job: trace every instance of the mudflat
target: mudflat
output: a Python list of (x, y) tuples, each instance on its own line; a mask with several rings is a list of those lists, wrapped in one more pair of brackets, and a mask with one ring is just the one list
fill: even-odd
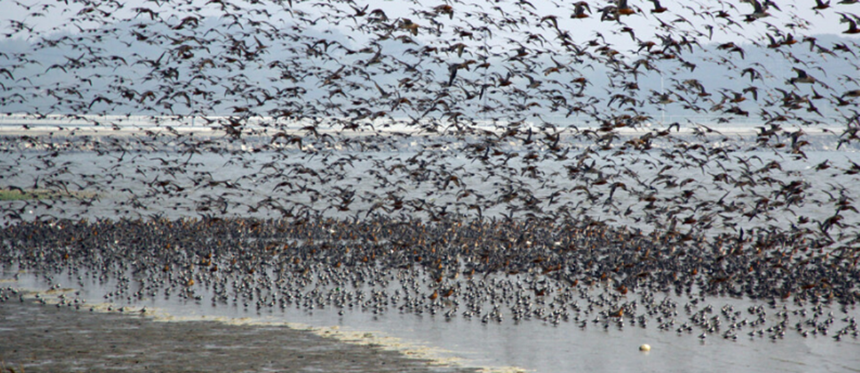
[(307, 372), (466, 372), (470, 369), (433, 365), (429, 361), (408, 358), (399, 353), (369, 346), (350, 345), (284, 326), (260, 326), (230, 325), (214, 321), (157, 322), (139, 315), (97, 313), (52, 305), (44, 305), (28, 300), (21, 302), (12, 299), (0, 304), (0, 367), (17, 372), (123, 371), (128, 372)]

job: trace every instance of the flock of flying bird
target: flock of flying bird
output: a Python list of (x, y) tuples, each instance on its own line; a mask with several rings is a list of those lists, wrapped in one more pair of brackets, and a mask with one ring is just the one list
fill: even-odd
[[(17, 231), (44, 230), (42, 248), (51, 243), (68, 248), (72, 259), (81, 253), (75, 233), (54, 232), (57, 222), (89, 237), (91, 229), (112, 229), (107, 221), (72, 224), (70, 220), (112, 217), (132, 234), (156, 224), (165, 232), (201, 236), (184, 246), (201, 251), (182, 259), (148, 256), (157, 272), (185, 288), (219, 273), (211, 256), (244, 256), (231, 264), (237, 274), (276, 263), (298, 282), (343, 275), (376, 278), (416, 267), (431, 281), (408, 283), (407, 308), (445, 312), (451, 294), (468, 303), (488, 290), (472, 289), (457, 274), (525, 276), (513, 291), (519, 296), (505, 300), (515, 318), (537, 314), (531, 302), (551, 293), (566, 307), (570, 289), (607, 283), (611, 299), (595, 298), (583, 289), (582, 298), (605, 309), (603, 321), (636, 311), (623, 297), (629, 291), (699, 290), (704, 294), (856, 304), (860, 237), (853, 188), (860, 166), (850, 152), (820, 152), (856, 149), (860, 127), (858, 62), (856, 0), (822, 1), (788, 5), (773, 1), (710, 2), (613, 1), (535, 4), (525, 0), (396, 4), (379, 8), (349, 0), (293, 1), (149, 1), (132, 6), (116, 1), (76, 1), (69, 5), (16, 3), (27, 15), (3, 24), (5, 36), (24, 40), (28, 48), (0, 52), (0, 107), (25, 113), (29, 124), (69, 119), (84, 126), (24, 126), (23, 132), (4, 135), (3, 189), (53, 197), (4, 202), (4, 263), (14, 258), (35, 267), (60, 265), (63, 260), (31, 263), (9, 247)], [(220, 248), (203, 238), (211, 227), (232, 226), (246, 233), (284, 228), (285, 221), (303, 237), (280, 250)], [(816, 23), (835, 14), (846, 27), (841, 38), (815, 34)], [(44, 30), (40, 18), (59, 17), (63, 28)], [(686, 119), (655, 126), (669, 109)], [(429, 229), (398, 234), (404, 222)], [(336, 238), (310, 238), (326, 225)], [(82, 259), (83, 265), (109, 272), (111, 266)], [(149, 246), (131, 245), (120, 249), (142, 254)], [(715, 328), (708, 319), (696, 319), (707, 333)], [(465, 313), (502, 316), (476, 308)], [(82, 151), (95, 159), (80, 162)], [(100, 251), (117, 249), (99, 242)]]

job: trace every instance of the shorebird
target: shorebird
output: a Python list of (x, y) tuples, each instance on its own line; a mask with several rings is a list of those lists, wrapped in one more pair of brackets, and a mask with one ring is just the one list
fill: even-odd
[(841, 33), (848, 34), (856, 34), (860, 33), (860, 29), (858, 29), (857, 25), (857, 21), (860, 20), (856, 15), (852, 14), (840, 13), (836, 13), (841, 15), (840, 23), (848, 23), (848, 29)]
[(775, 6), (775, 4), (768, 0), (765, 0), (764, 3), (761, 3), (757, 0), (745, 0), (749, 3), (754, 7), (753, 13), (745, 15), (745, 22), (752, 22), (756, 20), (771, 16), (767, 11), (768, 6)]
[(661, 5), (659, 0), (649, 0), (654, 4), (654, 8), (649, 12), (653, 13), (658, 14), (668, 11), (668, 8), (664, 7)]
[(587, 2), (584, 1), (574, 2), (574, 11), (570, 18), (580, 19), (584, 18), (588, 18), (591, 11)]
[(789, 80), (790, 84), (802, 83), (811, 84), (816, 82), (816, 79), (808, 75), (804, 70), (793, 67), (792, 70), (798, 75)]

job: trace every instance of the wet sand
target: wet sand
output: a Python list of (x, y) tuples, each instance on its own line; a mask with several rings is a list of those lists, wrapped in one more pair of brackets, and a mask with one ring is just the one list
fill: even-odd
[(429, 361), (408, 358), (399, 353), (374, 347), (347, 344), (284, 326), (257, 326), (229, 325), (215, 321), (157, 322), (141, 315), (96, 313), (53, 305), (44, 305), (28, 300), (21, 302), (14, 298), (0, 304), (0, 363), (3, 369), (29, 372), (110, 371), (147, 372), (265, 372), (464, 372), (473, 370), (434, 365)]

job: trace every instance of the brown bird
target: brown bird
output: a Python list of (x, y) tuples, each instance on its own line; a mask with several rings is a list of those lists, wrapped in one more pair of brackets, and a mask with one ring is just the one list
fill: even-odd
[(839, 13), (842, 17), (839, 23), (849, 23), (848, 30), (843, 31), (844, 34), (856, 34), (860, 33), (860, 29), (858, 29), (857, 24), (858, 17), (852, 14), (850, 16), (845, 13)]
[(400, 23), (399, 28), (402, 29), (409, 31), (413, 36), (417, 36), (418, 35), (419, 25), (415, 23), (414, 23), (409, 19), (405, 18), (403, 19), (402, 19)]
[(611, 5), (600, 9), (601, 14), (601, 21), (618, 21), (622, 15), (630, 15), (636, 13), (636, 10), (632, 8), (627, 4), (627, 0), (617, 0), (616, 5)]
[(584, 1), (580, 1), (575, 3), (574, 4), (575, 8), (573, 13), (570, 18), (580, 19), (584, 18), (588, 18), (590, 16), (585, 12), (591, 13), (588, 3)]
[(821, 0), (816, 0), (816, 5), (811, 9), (816, 10), (822, 10), (826, 9), (830, 7), (830, 1), (828, 0), (826, 3)]
[(620, 15), (630, 15), (636, 13), (636, 10), (628, 6), (627, 1), (628, 0), (619, 0), (618, 2), (618, 6), (617, 13)]
[(650, 12), (655, 14), (659, 14), (667, 11), (669, 9), (668, 8), (661, 6), (659, 0), (650, 0), (654, 5), (654, 10), (653, 8)]
[(806, 83), (811, 84), (816, 82), (816, 79), (812, 77), (807, 75), (806, 71), (796, 68), (791, 69), (796, 72), (797, 76), (792, 78), (789, 80), (790, 84), (802, 83)]

